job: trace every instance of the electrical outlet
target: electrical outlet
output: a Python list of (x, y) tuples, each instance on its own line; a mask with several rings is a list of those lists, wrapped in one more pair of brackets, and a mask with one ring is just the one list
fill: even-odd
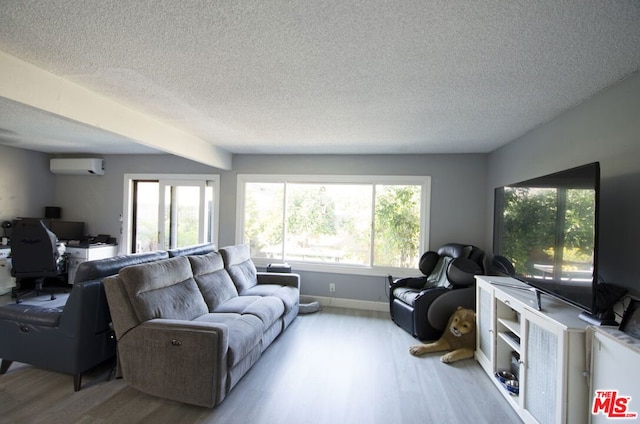
[(329, 286), (329, 292), (331, 293), (335, 292), (335, 283), (330, 283)]

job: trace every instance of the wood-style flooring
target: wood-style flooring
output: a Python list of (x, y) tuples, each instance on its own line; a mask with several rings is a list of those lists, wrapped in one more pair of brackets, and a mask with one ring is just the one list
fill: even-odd
[(212, 409), (187, 405), (150, 396), (131, 388), (121, 379), (106, 381), (110, 367), (103, 366), (84, 377), (82, 391), (74, 392), (70, 376), (38, 369), (24, 364), (13, 364), (7, 374), (0, 376), (0, 423), (127, 423), (218, 423), (277, 424), (404, 423), (480, 423), (521, 422), (476, 361), (470, 359), (449, 365), (440, 362), (438, 353), (416, 358), (408, 354), (408, 347), (417, 341), (391, 322), (387, 313), (324, 307), (320, 312), (299, 316), (285, 332), (268, 348), (255, 366), (249, 371), (221, 404)]

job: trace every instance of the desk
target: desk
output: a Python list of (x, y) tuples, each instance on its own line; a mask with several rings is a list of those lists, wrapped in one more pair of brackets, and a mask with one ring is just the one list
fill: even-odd
[(15, 278), (11, 277), (11, 264), (8, 258), (11, 249), (7, 246), (0, 246), (0, 296), (10, 292), (15, 285)]
[(79, 246), (66, 246), (66, 253), (68, 257), (67, 272), (68, 270), (68, 284), (73, 284), (76, 272), (80, 264), (87, 261), (103, 259), (113, 257), (117, 255), (117, 245), (113, 245), (97, 244), (99, 245)]
[[(117, 245), (113, 245), (97, 244), (98, 245), (66, 246), (65, 254), (68, 258), (67, 268), (68, 274), (68, 284), (73, 284), (76, 272), (80, 264), (87, 261), (96, 260), (113, 257), (117, 255)], [(15, 285), (15, 278), (11, 277), (10, 271), (11, 269), (9, 256), (11, 252), (10, 246), (0, 246), (0, 295), (8, 293)]]

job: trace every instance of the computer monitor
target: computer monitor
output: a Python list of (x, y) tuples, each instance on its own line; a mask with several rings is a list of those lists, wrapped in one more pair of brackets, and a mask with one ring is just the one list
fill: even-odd
[(45, 223), (50, 230), (57, 236), (58, 240), (64, 241), (69, 240), (83, 240), (85, 236), (85, 222), (56, 221), (58, 220), (44, 220)]

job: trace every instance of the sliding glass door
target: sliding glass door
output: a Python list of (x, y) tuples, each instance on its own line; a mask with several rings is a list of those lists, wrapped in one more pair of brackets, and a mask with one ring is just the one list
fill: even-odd
[(144, 252), (184, 247), (205, 242), (214, 242), (215, 198), (217, 181), (210, 179), (183, 179), (161, 178), (156, 179), (132, 178), (129, 185), (131, 189), (130, 223), (129, 227), (130, 241), (130, 252)]
[(154, 251), (159, 249), (159, 239), (160, 235), (158, 214), (159, 196), (159, 181), (149, 181), (135, 180), (133, 183), (134, 197), (132, 215), (133, 227), (132, 247), (131, 252), (147, 252)]

